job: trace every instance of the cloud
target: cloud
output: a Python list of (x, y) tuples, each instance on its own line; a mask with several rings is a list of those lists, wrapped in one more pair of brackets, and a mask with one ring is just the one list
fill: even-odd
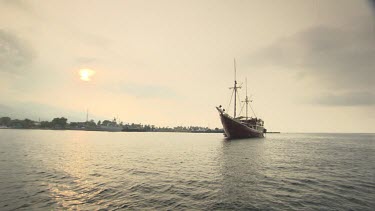
[(29, 3), (27, 1), (23, 0), (1, 0), (0, 3), (1, 3), (12, 6), (18, 8), (19, 8), (23, 10), (29, 10), (31, 8)]
[(98, 61), (98, 58), (92, 57), (78, 57), (75, 59), (75, 63), (78, 65), (83, 65), (92, 64)]
[(328, 88), (332, 88), (344, 90), (362, 89), (368, 91), (375, 88), (375, 23), (373, 17), (363, 17), (347, 22), (345, 26), (338, 27), (334, 27), (326, 25), (315, 26), (287, 37), (278, 40), (270, 45), (251, 54), (249, 58), (251, 65), (260, 66), (267, 66), (271, 65), (276, 66), (283, 67), (289, 70), (294, 70), (301, 76), (308, 76), (315, 77), (323, 85)]
[(154, 85), (146, 84), (142, 84), (128, 83), (125, 85), (121, 85), (115, 86), (115, 87), (111, 89), (117, 92), (124, 92), (130, 95), (140, 98), (158, 98), (165, 99), (178, 98), (179, 96), (175, 91), (170, 88), (163, 86)]
[(370, 5), (371, 7), (372, 5), (374, 12), (375, 10), (375, 0), (368, 0), (368, 1)]
[(325, 94), (313, 100), (311, 103), (315, 104), (331, 106), (374, 106), (375, 104), (375, 94), (368, 92), (348, 92), (344, 93), (338, 94), (333, 93)]
[(25, 43), (18, 38), (18, 37), (11, 33), (0, 29), (0, 72), (6, 72), (15, 73), (25, 69), (32, 61), (34, 56), (31, 48)]

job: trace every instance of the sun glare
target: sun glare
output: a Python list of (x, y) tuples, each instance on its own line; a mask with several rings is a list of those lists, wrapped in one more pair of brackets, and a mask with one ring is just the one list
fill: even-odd
[(90, 81), (92, 76), (95, 74), (95, 71), (94, 71), (90, 69), (80, 69), (79, 71), (80, 79), (84, 81)]

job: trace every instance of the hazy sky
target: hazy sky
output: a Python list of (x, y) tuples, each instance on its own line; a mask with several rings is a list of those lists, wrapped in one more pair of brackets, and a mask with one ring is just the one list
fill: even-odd
[[(258, 117), (264, 118), (267, 129), (288, 132), (375, 132), (375, 5), (368, 1), (352, 0), (348, 1), (340, 0), (251, 1), (239, 0), (176, 0), (92, 1), (42, 0), (36, 1), (0, 0), (0, 116), (49, 120), (57, 116), (65, 116), (71, 121), (85, 121), (87, 107), (90, 112), (90, 116), (96, 120), (110, 119), (117, 115), (124, 122), (146, 123), (164, 126), (193, 125), (222, 127), (215, 105), (227, 106), (232, 92), (227, 88), (233, 85), (233, 57), (237, 60), (238, 81), (243, 82), (247, 76), (249, 92), (254, 100), (253, 106)], [(82, 67), (96, 71), (89, 81), (80, 80), (79, 71)]]

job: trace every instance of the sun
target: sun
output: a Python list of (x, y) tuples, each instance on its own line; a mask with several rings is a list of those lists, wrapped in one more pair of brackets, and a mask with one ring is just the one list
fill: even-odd
[(90, 81), (92, 76), (95, 74), (95, 71), (91, 69), (86, 69), (86, 68), (84, 69), (80, 69), (79, 71), (80, 79), (84, 81)]

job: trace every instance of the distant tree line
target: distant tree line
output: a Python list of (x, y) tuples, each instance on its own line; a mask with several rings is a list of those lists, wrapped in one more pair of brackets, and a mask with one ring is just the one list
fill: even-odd
[(68, 124), (67, 122), (67, 118), (62, 117), (60, 118), (54, 118), (51, 122), (47, 121), (42, 121), (40, 122), (28, 119), (27, 118), (23, 120), (16, 119), (12, 119), (9, 117), (1, 117), (0, 120), (0, 126), (14, 128), (23, 128), (27, 129), (32, 128), (52, 128), (61, 129), (66, 128)]
[(34, 124), (34, 122), (32, 120), (28, 119), (20, 120), (16, 119), (12, 119), (9, 117), (1, 117), (0, 120), (0, 125), (2, 126), (18, 128), (32, 128)]
[(223, 130), (218, 128), (212, 129), (206, 127), (192, 126), (186, 127), (182, 126), (172, 127), (157, 127), (153, 125), (145, 124), (146, 125), (140, 124), (131, 123), (123, 124), (121, 121), (118, 125), (115, 118), (114, 120), (105, 120), (96, 122), (92, 120), (84, 122), (71, 122), (69, 123), (67, 118), (63, 117), (57, 117), (52, 119), (52, 121), (36, 121), (28, 119), (18, 120), (20, 119), (12, 119), (9, 117), (0, 117), (0, 127), (5, 128), (35, 129), (53, 129), (88, 130), (106, 130), (106, 128), (116, 127), (123, 131), (134, 132), (198, 132), (204, 132), (208, 133), (223, 132)]

